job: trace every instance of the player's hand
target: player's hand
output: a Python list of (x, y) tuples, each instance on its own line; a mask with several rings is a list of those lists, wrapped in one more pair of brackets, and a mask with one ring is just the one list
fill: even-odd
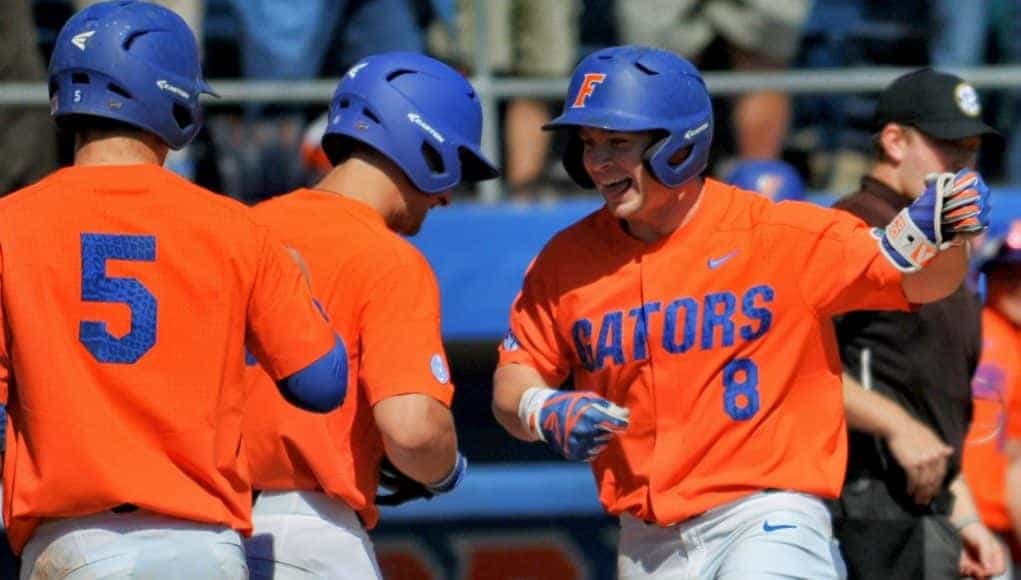
[(528, 428), (557, 452), (569, 460), (580, 461), (592, 461), (602, 452), (615, 435), (625, 430), (629, 423), (629, 411), (591, 392), (568, 392), (551, 389), (532, 388), (528, 390), (522, 398), (519, 413)]
[(454, 467), (449, 475), (442, 480), (432, 484), (424, 484), (401, 472), (385, 455), (380, 464), (379, 485), (390, 493), (386, 494), (377, 494), (375, 501), (376, 505), (389, 506), (396, 506), (417, 499), (430, 499), (436, 495), (450, 492), (460, 484), (467, 472), (467, 459), (458, 451)]
[(966, 169), (954, 174), (949, 173), (931, 174), (926, 178), (926, 188), (922, 195), (908, 207), (900, 211), (885, 228), (878, 230), (881, 248), (885, 256), (899, 269), (906, 272), (914, 272), (919, 270), (952, 242), (964, 237), (976, 236), (986, 230), (989, 224), (989, 189), (976, 171)]
[(907, 493), (920, 505), (928, 505), (935, 497), (941, 488), (947, 472), (949, 459), (953, 453), (953, 448), (945, 444), (930, 428), (915, 420), (899, 423), (898, 429), (887, 438), (887, 445), (896, 461), (904, 470), (907, 476)]
[(978, 520), (961, 528), (960, 533), (963, 543), (962, 551), (959, 563), (959, 572), (964, 577), (979, 579), (989, 578), (1003, 574), (1006, 568), (1006, 555), (1003, 547), (989, 529)]

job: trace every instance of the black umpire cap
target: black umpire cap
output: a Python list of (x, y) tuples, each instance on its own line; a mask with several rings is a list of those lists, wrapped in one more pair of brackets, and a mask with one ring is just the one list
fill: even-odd
[(880, 95), (873, 119), (873, 129), (878, 132), (888, 123), (895, 123), (914, 127), (930, 137), (945, 140), (955, 140), (984, 135), (1000, 135), (997, 131), (982, 121), (981, 116), (982, 108), (977, 92), (969, 83), (954, 75), (929, 68), (925, 68), (904, 75), (894, 80)]

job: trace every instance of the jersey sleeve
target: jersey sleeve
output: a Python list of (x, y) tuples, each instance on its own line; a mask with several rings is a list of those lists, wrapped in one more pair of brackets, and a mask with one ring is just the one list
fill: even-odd
[(549, 387), (558, 387), (565, 381), (570, 372), (570, 363), (565, 345), (558, 335), (556, 323), (557, 317), (556, 286), (555, 281), (542, 266), (541, 256), (529, 266), (521, 290), (512, 304), (510, 314), (510, 327), (505, 338), (499, 347), (499, 366), (518, 364), (529, 366), (537, 371)]
[(314, 302), (308, 282), (295, 262), (281, 243), (271, 236), (265, 228), (259, 227), (260, 248), (256, 275), (248, 305), (246, 332), (246, 345), (274, 380), (280, 380), (293, 374), (320, 358), (333, 347), (335, 340), (334, 333)]
[[(9, 348), (9, 342), (8, 323), (2, 298), (3, 294), (3, 274), (4, 274), (2, 249), (0, 249), (0, 405), (6, 405), (9, 397), (9, 386), (11, 374), (11, 364)], [(0, 432), (0, 439), (2, 439), (2, 432)]]
[(909, 306), (902, 287), (902, 274), (882, 255), (876, 238), (867, 224), (858, 218), (846, 212), (804, 204), (798, 205), (775, 230), (777, 237), (773, 242), (780, 248), (789, 248), (790, 254), (785, 255), (803, 297), (820, 316), (832, 316), (854, 310), (907, 310)]
[[(1012, 440), (1021, 440), (1021, 368), (1015, 364), (1013, 367), (1014, 373), (1009, 384), (1006, 386), (1007, 390), (1006, 411), (1007, 415), (1006, 420), (1006, 438)], [(1008, 356), (1018, 357), (1015, 362), (1021, 358), (1021, 334), (1012, 344), (1015, 346), (1015, 352)]]
[(363, 310), (359, 331), (361, 346), (359, 381), (364, 387), (372, 405), (384, 399), (404, 394), (426, 394), (449, 407), (453, 397), (453, 387), (441, 335), (441, 313), (439, 288), (434, 273), (423, 257), (416, 255), (401, 257), (401, 264), (393, 264), (373, 283)]

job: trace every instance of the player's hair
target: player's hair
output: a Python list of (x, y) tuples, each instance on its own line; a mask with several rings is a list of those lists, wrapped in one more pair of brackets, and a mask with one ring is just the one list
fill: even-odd
[(331, 101), (328, 125), (322, 140), (323, 150), (334, 166), (349, 158), (352, 144), (357, 143), (370, 147), (395, 163), (418, 190), (431, 194), (446, 192), (461, 183), (490, 179), (500, 174), (481, 151), (482, 113), (480, 101), (472, 86), (462, 75), (444, 63), (422, 54), (406, 52), (392, 52), (367, 57), (350, 68), (340, 82)]
[(591, 188), (595, 185), (582, 164), (583, 148), (576, 129), (583, 126), (615, 131), (634, 132), (652, 131), (658, 135), (645, 153), (645, 162), (653, 176), (664, 185), (675, 187), (698, 176), (706, 169), (713, 132), (713, 113), (710, 98), (701, 75), (690, 62), (671, 52), (648, 47), (629, 45), (598, 50), (582, 60), (573, 73), (562, 114), (547, 125), (543, 129), (568, 129), (569, 133), (563, 156), (564, 168), (581, 187)]
[(170, 10), (156, 4), (131, 0), (118, 0), (97, 3), (75, 14), (64, 26), (57, 37), (49, 68), (49, 90), (52, 114), (58, 125), (74, 130), (83, 127), (104, 126), (103, 119), (127, 124), (157, 136), (171, 148), (178, 149), (190, 142), (200, 130), (203, 121), (199, 98), (200, 93), (214, 94), (202, 78), (198, 48), (193, 34), (181, 17)]

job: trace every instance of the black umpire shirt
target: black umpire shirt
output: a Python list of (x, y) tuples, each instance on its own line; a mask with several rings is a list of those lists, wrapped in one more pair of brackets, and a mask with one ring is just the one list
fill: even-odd
[[(944, 483), (944, 491), (960, 471), (962, 447), (971, 419), (971, 379), (978, 363), (981, 349), (981, 302), (974, 292), (963, 285), (951, 295), (938, 302), (924, 305), (911, 312), (859, 311), (836, 318), (835, 323), (844, 370), (861, 382), (869, 381), (873, 389), (897, 402), (913, 416), (934, 430), (954, 451)], [(906, 488), (906, 476), (888, 450), (872, 436), (851, 430), (847, 482), (862, 478), (885, 479), (892, 495)], [(859, 216), (871, 226), (883, 226), (912, 201), (875, 179), (867, 176), (862, 179), (861, 190), (843, 198), (833, 206)], [(915, 506), (905, 493), (895, 498), (905, 508)], [(933, 506), (936, 512), (945, 512), (950, 506)]]

